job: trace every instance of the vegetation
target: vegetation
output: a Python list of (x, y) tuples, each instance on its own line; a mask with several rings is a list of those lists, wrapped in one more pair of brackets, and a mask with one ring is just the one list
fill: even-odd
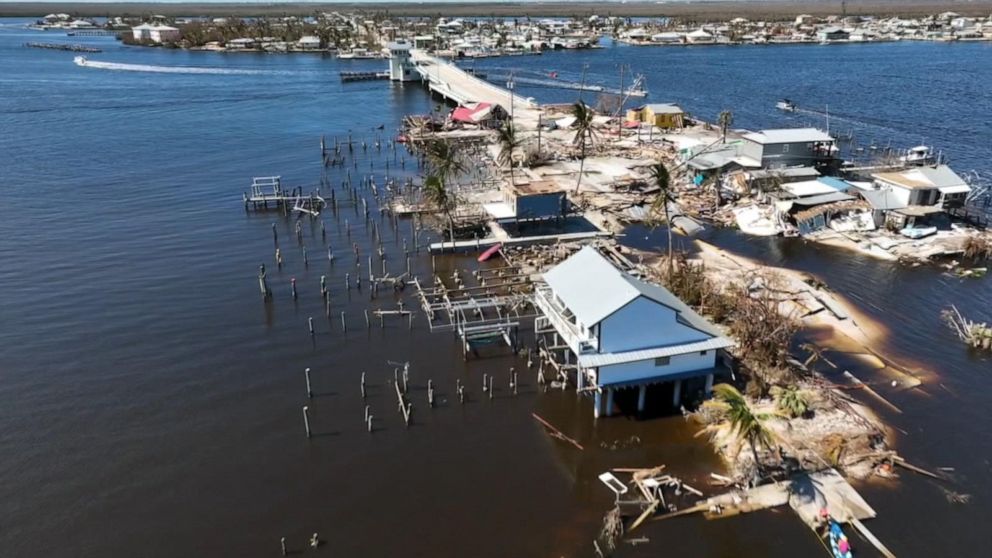
[(581, 99), (572, 106), (572, 116), (576, 119), (574, 124), (575, 130), (575, 135), (573, 139), (573, 145), (579, 147), (580, 153), (580, 165), (576, 188), (576, 193), (578, 193), (581, 183), (587, 151), (588, 147), (595, 141), (595, 130), (592, 125), (594, 113)]
[(457, 196), (450, 191), (449, 182), (459, 175), (465, 172), (466, 168), (463, 158), (457, 149), (450, 141), (435, 139), (426, 143), (424, 147), (424, 152), (428, 170), (428, 174), (424, 181), (425, 196), (427, 200), (437, 211), (441, 212), (447, 221), (450, 239), (454, 240), (454, 232), (455, 224), (453, 214), (458, 204)]
[(675, 201), (671, 186), (669, 172), (666, 166), (662, 162), (658, 162), (649, 169), (651, 180), (659, 190), (659, 192), (653, 204), (652, 213), (656, 214), (659, 208), (664, 216), (667, 230), (668, 252), (668, 276), (670, 280), (674, 272), (674, 268), (672, 226), (669, 211), (669, 204)]
[[(708, 401), (703, 404), (722, 413), (724, 418), (723, 423), (715, 425), (716, 429), (726, 425), (738, 443), (742, 444), (746, 443), (750, 447), (757, 469), (761, 469), (761, 462), (758, 453), (758, 447), (764, 447), (771, 450), (775, 445), (775, 439), (773, 434), (767, 426), (767, 422), (773, 419), (776, 415), (755, 411), (741, 392), (731, 384), (719, 384), (713, 387), (714, 399)], [(713, 431), (715, 427), (706, 427), (708, 431)]]
[(721, 131), (721, 135), (723, 143), (726, 143), (727, 135), (727, 131), (733, 123), (733, 114), (730, 110), (721, 111), (718, 117), (718, 123), (720, 127)]
[(963, 256), (968, 259), (975, 261), (983, 261), (992, 258), (992, 242), (985, 236), (976, 236), (969, 236), (965, 242)]
[(791, 418), (805, 417), (810, 409), (810, 401), (807, 393), (795, 386), (776, 386), (771, 389), (772, 394), (775, 399), (776, 407), (778, 411)]
[(514, 154), (523, 144), (522, 138), (519, 135), (515, 126), (509, 120), (497, 130), (497, 137), (499, 148), (499, 152), (497, 158), (497, 164), (510, 168), (510, 175), (511, 185), (515, 184), (515, 178), (513, 172), (513, 160)]

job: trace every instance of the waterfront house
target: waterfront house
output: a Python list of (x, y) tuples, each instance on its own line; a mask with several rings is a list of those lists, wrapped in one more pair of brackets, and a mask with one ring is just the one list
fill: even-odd
[(760, 162), (763, 168), (776, 168), (794, 166), (818, 166), (834, 162), (837, 150), (834, 140), (829, 134), (814, 128), (800, 128), (796, 129), (773, 129), (743, 134), (744, 143), (740, 154)]
[(821, 41), (827, 42), (840, 41), (847, 41), (850, 37), (850, 33), (839, 27), (826, 27), (817, 31), (817, 38)]
[(320, 49), (321, 45), (321, 40), (319, 37), (311, 35), (301, 37), (296, 43), (296, 47), (300, 50), (305, 51), (315, 51)]
[(703, 29), (699, 29), (689, 33), (686, 36), (687, 42), (691, 44), (712, 44), (714, 41), (714, 35)]
[(673, 405), (678, 407), (683, 393), (696, 389), (709, 393), (716, 370), (718, 352), (733, 345), (731, 341), (674, 295), (661, 286), (645, 281), (617, 267), (596, 249), (587, 246), (546, 272), (535, 286), (535, 304), (540, 314), (535, 324), (536, 333), (549, 333), (554, 336), (552, 348), (564, 347), (565, 363), (561, 370), (574, 370), (577, 389), (583, 392), (593, 392), (595, 399), (594, 416), (611, 415), (614, 410), (614, 397), (617, 390), (637, 389), (637, 411), (644, 411), (648, 386), (671, 385)]
[(146, 41), (159, 44), (178, 40), (180, 36), (180, 29), (159, 23), (151, 24), (145, 23), (132, 28), (132, 33), (134, 40), (141, 41)]
[(872, 174), (876, 190), (890, 190), (895, 201), (906, 206), (936, 206), (942, 209), (951, 209), (963, 206), (971, 187), (947, 165), (940, 165), (933, 167), (918, 167), (901, 171)]
[(669, 103), (654, 103), (631, 109), (627, 113), (627, 121), (636, 122), (644, 122), (660, 128), (667, 129), (680, 128), (684, 127), (684, 112), (679, 106)]

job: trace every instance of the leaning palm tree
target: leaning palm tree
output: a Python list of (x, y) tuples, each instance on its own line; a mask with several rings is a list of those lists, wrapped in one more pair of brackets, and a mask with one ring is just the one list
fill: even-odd
[(727, 132), (728, 128), (733, 124), (733, 114), (730, 110), (721, 111), (718, 117), (718, 123), (721, 129), (722, 141), (726, 144)]
[(459, 151), (450, 141), (436, 139), (426, 143), (424, 147), (426, 161), (429, 172), (424, 182), (425, 194), (428, 201), (435, 209), (444, 215), (448, 223), (450, 240), (454, 240), (454, 221), (453, 212), (457, 206), (457, 196), (452, 193), (449, 188), (449, 181), (466, 171), (466, 167)]
[(572, 115), (575, 119), (575, 135), (573, 139), (573, 145), (578, 146), (580, 150), (580, 166), (576, 188), (578, 194), (584, 169), (584, 164), (587, 149), (595, 139), (595, 131), (592, 125), (593, 116), (594, 116), (593, 110), (580, 100), (573, 105), (572, 110)]
[(758, 413), (753, 410), (743, 394), (730, 384), (719, 384), (713, 387), (714, 400), (708, 401), (704, 405), (716, 408), (724, 412), (731, 432), (739, 443), (747, 443), (752, 452), (756, 468), (761, 468), (761, 463), (757, 450), (760, 445), (770, 449), (774, 444), (774, 435), (765, 424), (776, 415), (769, 413)]
[(497, 137), (499, 148), (499, 152), (497, 158), (497, 164), (510, 168), (510, 175), (511, 185), (515, 184), (514, 180), (513, 165), (513, 160), (514, 152), (520, 148), (522, 144), (522, 138), (518, 135), (517, 130), (511, 122), (507, 121), (497, 132)]
[(668, 277), (670, 281), (674, 271), (672, 225), (670, 220), (669, 203), (675, 201), (671, 188), (669, 171), (663, 163), (658, 162), (649, 169), (650, 176), (652, 181), (658, 187), (659, 191), (658, 195), (653, 203), (652, 213), (656, 214), (660, 210), (664, 216), (667, 229), (668, 243)]

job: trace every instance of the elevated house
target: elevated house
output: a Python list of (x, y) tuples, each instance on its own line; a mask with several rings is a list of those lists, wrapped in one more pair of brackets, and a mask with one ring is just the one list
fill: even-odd
[(971, 186), (946, 165), (928, 166), (910, 168), (900, 171), (872, 174), (873, 183), (861, 189), (861, 196), (869, 201), (876, 212), (876, 222), (883, 216), (886, 223), (895, 228), (912, 227), (930, 222), (937, 215), (963, 207), (971, 190)]
[(681, 403), (683, 393), (694, 387), (709, 393), (716, 373), (718, 352), (734, 344), (679, 299), (662, 287), (645, 281), (617, 268), (597, 250), (587, 246), (545, 273), (535, 289), (535, 303), (540, 315), (535, 324), (536, 333), (553, 335), (552, 348), (564, 348), (565, 363), (560, 370), (574, 370), (577, 388), (581, 392), (592, 391), (595, 398), (594, 416), (611, 415), (614, 409), (614, 395), (618, 390), (637, 389), (637, 411), (644, 411), (648, 386), (662, 384), (671, 384), (673, 405)]
[(772, 129), (744, 134), (741, 154), (755, 160), (760, 161), (763, 168), (774, 168), (798, 166), (810, 166), (819, 167), (836, 162), (837, 148), (834, 140), (829, 134), (814, 128), (798, 128), (796, 129)]

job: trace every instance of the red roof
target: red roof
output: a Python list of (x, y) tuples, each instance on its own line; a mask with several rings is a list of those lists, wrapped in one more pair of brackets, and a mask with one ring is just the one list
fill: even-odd
[(460, 106), (453, 111), (451, 115), (452, 120), (458, 122), (473, 123), (477, 123), (478, 119), (473, 116), (489, 109), (492, 105), (489, 103), (477, 103), (471, 106)]

